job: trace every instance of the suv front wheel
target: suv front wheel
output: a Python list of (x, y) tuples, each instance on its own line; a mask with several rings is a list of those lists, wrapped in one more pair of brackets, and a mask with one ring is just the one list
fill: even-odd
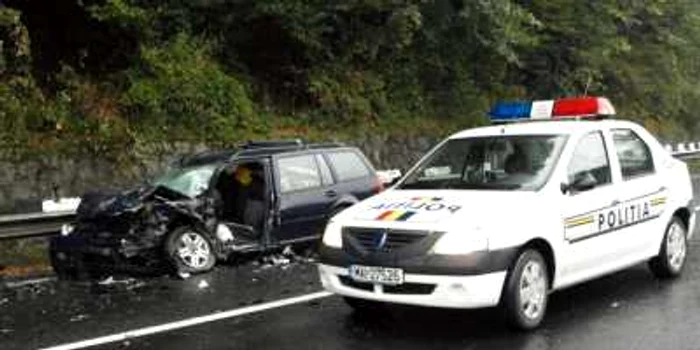
[(173, 231), (168, 238), (165, 245), (166, 254), (177, 273), (201, 273), (209, 270), (214, 266), (216, 259), (214, 249), (210, 241), (205, 235), (198, 231), (189, 227), (182, 227)]

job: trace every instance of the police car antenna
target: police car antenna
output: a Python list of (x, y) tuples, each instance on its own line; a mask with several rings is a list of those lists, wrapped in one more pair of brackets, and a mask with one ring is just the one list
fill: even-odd
[(592, 80), (590, 75), (589, 74), (585, 87), (583, 96), (586, 97), (588, 96), (588, 91)]

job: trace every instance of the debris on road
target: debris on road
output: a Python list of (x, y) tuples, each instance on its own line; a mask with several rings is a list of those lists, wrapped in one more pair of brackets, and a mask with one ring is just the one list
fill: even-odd
[(207, 281), (205, 280), (201, 280), (198, 285), (198, 288), (201, 289), (205, 289), (209, 287), (209, 285)]
[(9, 302), (9, 299), (7, 298), (2, 298), (4, 299), (0, 299), (0, 306), (1, 306)]
[(102, 286), (116, 285), (123, 284), (133, 284), (137, 281), (133, 278), (129, 278), (121, 280), (117, 280), (112, 276), (110, 276), (105, 279), (98, 282), (97, 283)]
[(620, 305), (620, 303), (616, 301), (612, 303), (611, 302), (611, 307), (614, 308), (618, 308)]
[(178, 272), (177, 274), (180, 279), (185, 280), (190, 278), (191, 276), (191, 274), (186, 272)]
[(280, 254), (265, 255), (257, 261), (252, 264), (260, 267), (253, 272), (259, 272), (274, 267), (280, 267), (284, 270), (290, 267), (290, 265), (298, 263), (312, 263), (316, 261), (311, 251), (307, 251), (302, 255), (297, 254), (290, 246), (286, 246)]
[(89, 315), (81, 314), (75, 316), (70, 318), (70, 322), (77, 322), (85, 320), (89, 318)]
[(126, 287), (127, 290), (132, 290), (141, 288), (145, 286), (146, 286), (146, 282), (142, 281), (138, 281), (138, 282), (131, 284)]

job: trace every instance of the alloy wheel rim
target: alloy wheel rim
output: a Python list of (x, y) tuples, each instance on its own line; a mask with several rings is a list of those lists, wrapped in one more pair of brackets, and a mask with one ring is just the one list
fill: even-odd
[(684, 230), (677, 223), (673, 223), (669, 229), (666, 244), (666, 257), (669, 265), (674, 271), (678, 271), (682, 268), (686, 254), (686, 243), (684, 235)]
[(177, 253), (180, 260), (188, 266), (197, 269), (202, 268), (208, 264), (210, 258), (211, 252), (209, 245), (205, 239), (200, 234), (193, 232), (187, 232), (181, 236), (178, 242)]
[(521, 276), (519, 285), (520, 303), (520, 307), (523, 314), (529, 319), (537, 319), (543, 312), (547, 290), (545, 273), (542, 265), (535, 261), (529, 261), (524, 268)]

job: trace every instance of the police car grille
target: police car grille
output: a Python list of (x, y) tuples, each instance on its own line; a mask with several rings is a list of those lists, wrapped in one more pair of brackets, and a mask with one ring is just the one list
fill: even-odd
[(351, 237), (365, 249), (372, 252), (389, 252), (394, 251), (418, 242), (428, 236), (428, 232), (422, 231), (406, 231), (388, 230), (386, 240), (383, 246), (378, 247), (378, 236), (382, 234), (386, 229), (349, 228), (346, 228), (345, 233)]

